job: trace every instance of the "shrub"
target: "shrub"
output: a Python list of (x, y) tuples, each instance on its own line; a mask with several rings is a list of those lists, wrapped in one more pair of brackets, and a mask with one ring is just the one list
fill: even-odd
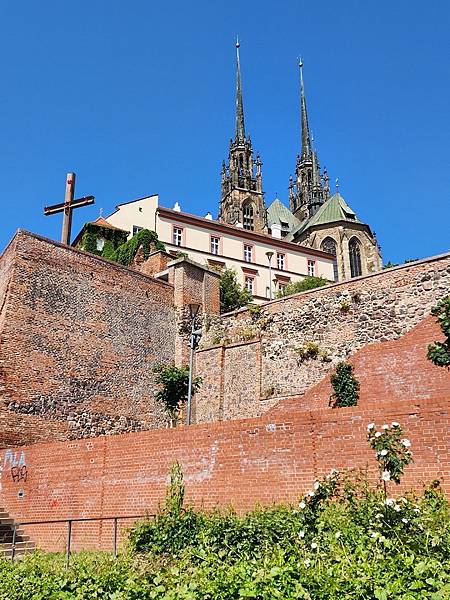
[[(163, 404), (173, 422), (177, 422), (179, 412), (183, 403), (187, 400), (189, 385), (189, 366), (184, 366), (178, 367), (173, 364), (169, 365), (160, 364), (155, 366), (153, 370), (157, 375), (155, 382), (161, 386), (155, 395), (155, 399)], [(201, 377), (194, 377), (192, 383), (192, 395), (198, 390), (202, 381)]]
[(443, 342), (435, 342), (429, 345), (427, 355), (428, 359), (432, 361), (435, 365), (450, 368), (450, 296), (446, 296), (435, 306), (431, 309), (431, 314), (437, 317), (437, 321), (441, 327), (442, 331), (446, 338)]
[(336, 367), (335, 373), (331, 374), (331, 384), (334, 391), (330, 398), (330, 404), (336, 407), (343, 407), (356, 405), (359, 398), (359, 391), (360, 385), (355, 376), (354, 378), (352, 365), (344, 362), (339, 362)]
[(287, 296), (319, 287), (332, 283), (326, 279), (322, 277), (307, 276), (300, 281), (292, 282), (285, 285), (284, 288), (277, 293), (276, 297), (279, 298)]
[(234, 269), (227, 269), (222, 271), (220, 277), (220, 298), (221, 312), (223, 313), (233, 311), (249, 304), (252, 300), (251, 294), (238, 283), (236, 273)]
[(127, 241), (116, 248), (116, 249), (112, 254), (108, 249), (108, 258), (116, 262), (125, 266), (130, 266), (140, 248), (142, 247), (144, 259), (147, 259), (151, 252), (155, 250), (165, 251), (165, 246), (158, 238), (157, 234), (153, 231), (147, 229), (143, 229)]
[(301, 363), (302, 362), (306, 361), (304, 360), (321, 358), (323, 362), (327, 362), (330, 360), (329, 355), (327, 350), (321, 349), (317, 343), (313, 342), (308, 342), (303, 345), (299, 347), (294, 348), (294, 351), (299, 355)]

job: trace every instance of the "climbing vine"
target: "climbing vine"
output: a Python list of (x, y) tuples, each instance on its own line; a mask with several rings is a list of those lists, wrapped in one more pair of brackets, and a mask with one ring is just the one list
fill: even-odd
[(446, 339), (442, 342), (437, 341), (429, 345), (427, 355), (428, 359), (432, 361), (435, 365), (450, 368), (450, 296), (446, 296), (431, 309), (431, 314), (437, 317), (437, 321), (446, 337)]
[(115, 249), (107, 258), (125, 266), (129, 266), (132, 262), (138, 251), (142, 247), (144, 259), (147, 259), (151, 252), (155, 250), (165, 251), (165, 246), (158, 238), (157, 234), (153, 231), (146, 229), (140, 231), (130, 239)]
[[(103, 256), (107, 247), (112, 253), (117, 247), (126, 242), (127, 236), (127, 232), (117, 229), (113, 229), (106, 227), (100, 226), (94, 223), (85, 223), (84, 230), (81, 242), (81, 249), (87, 252)], [(102, 238), (106, 241), (102, 250), (97, 249), (97, 240), (102, 239)]]
[(354, 378), (352, 365), (344, 362), (339, 362), (336, 367), (336, 371), (331, 376), (331, 384), (334, 391), (330, 398), (330, 403), (335, 407), (343, 407), (356, 405), (359, 398), (359, 391), (360, 385), (355, 376)]

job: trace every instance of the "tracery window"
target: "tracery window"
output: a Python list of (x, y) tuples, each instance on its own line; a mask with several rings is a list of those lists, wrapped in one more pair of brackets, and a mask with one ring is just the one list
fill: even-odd
[(353, 237), (349, 243), (349, 254), (350, 266), (351, 278), (356, 277), (362, 275), (361, 259), (360, 244), (356, 237)]
[(336, 243), (334, 239), (330, 237), (326, 237), (322, 242), (321, 247), (322, 250), (334, 256), (333, 267), (334, 281), (338, 281), (337, 255)]
[(244, 229), (250, 230), (254, 230), (254, 212), (252, 203), (248, 203), (244, 205), (243, 210), (243, 225)]

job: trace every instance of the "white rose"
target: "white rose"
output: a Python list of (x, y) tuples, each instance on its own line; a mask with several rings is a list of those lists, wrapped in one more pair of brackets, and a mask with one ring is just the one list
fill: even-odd
[(375, 425), (374, 423), (371, 423), (367, 425), (367, 430), (369, 431), (373, 429), (374, 429)]
[(394, 428), (396, 428), (400, 426), (401, 425), (397, 422), (392, 422), (391, 426)]
[(385, 503), (388, 506), (392, 506), (394, 503), (396, 501), (392, 498), (386, 498)]
[(311, 549), (316, 549), (318, 546), (316, 542), (312, 542), (311, 545)]
[(335, 534), (335, 538), (338, 539), (341, 537), (341, 532), (339, 531), (338, 530)]
[(311, 563), (310, 559), (305, 559), (304, 561), (304, 565), (307, 567), (309, 567)]
[(302, 500), (299, 504), (300, 509), (304, 509), (306, 507), (306, 503), (303, 501)]
[(307, 494), (308, 496), (313, 497), (315, 495), (314, 491), (310, 490)]
[(388, 454), (388, 450), (386, 449), (384, 449), (380, 451), (380, 455), (382, 456), (386, 456)]
[(320, 484), (317, 480), (314, 484), (314, 490), (318, 490), (320, 486)]
[(380, 433), (382, 432), (376, 432), (375, 435), (375, 437), (379, 438), (382, 434)]
[(300, 538), (304, 538), (305, 536), (305, 531), (301, 530), (303, 531), (300, 531), (298, 535), (299, 535)]
[(410, 440), (409, 440), (405, 438), (406, 439), (402, 439), (401, 442), (406, 448), (408, 448), (412, 445), (411, 444)]
[(382, 427), (383, 430), (387, 430), (389, 429), (389, 425), (388, 424), (384, 424)]
[(404, 518), (402, 518), (402, 522), (406, 524), (409, 522), (408, 519)]
[(382, 474), (382, 480), (385, 481), (390, 481), (391, 477), (391, 475), (389, 471), (385, 470)]

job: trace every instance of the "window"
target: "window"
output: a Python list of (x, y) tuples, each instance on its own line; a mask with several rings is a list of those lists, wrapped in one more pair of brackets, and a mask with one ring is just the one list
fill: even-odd
[(253, 262), (253, 246), (249, 245), (244, 245), (244, 260), (247, 262)]
[(219, 255), (220, 243), (220, 238), (211, 236), (210, 240), (211, 248), (211, 254)]
[(173, 244), (177, 246), (182, 246), (183, 230), (182, 228), (174, 227), (173, 230), (173, 241), (172, 239)]
[(139, 226), (133, 225), (132, 231), (132, 235), (134, 236), (138, 233), (144, 228)]
[(334, 239), (330, 237), (326, 237), (322, 242), (321, 247), (322, 250), (334, 256), (333, 267), (334, 281), (338, 281), (338, 275), (337, 260), (336, 258), (337, 254), (336, 247), (336, 243)]
[(359, 241), (354, 236), (349, 243), (349, 254), (351, 277), (362, 276), (361, 259), (360, 246)]
[(308, 275), (311, 276), (315, 276), (316, 268), (316, 261), (314, 260), (310, 260), (309, 258), (308, 263)]
[(280, 270), (284, 270), (285, 268), (285, 254), (283, 253), (277, 253), (277, 268)]
[(278, 291), (281, 292), (283, 291), (287, 284), (283, 282), (278, 282)]
[(243, 210), (243, 225), (244, 229), (250, 230), (254, 230), (254, 216), (253, 205), (250, 203), (248, 203), (244, 205)]
[(246, 275), (248, 276), (245, 276), (245, 287), (249, 293), (253, 295), (255, 286), (254, 285), (254, 277), (250, 276)]

